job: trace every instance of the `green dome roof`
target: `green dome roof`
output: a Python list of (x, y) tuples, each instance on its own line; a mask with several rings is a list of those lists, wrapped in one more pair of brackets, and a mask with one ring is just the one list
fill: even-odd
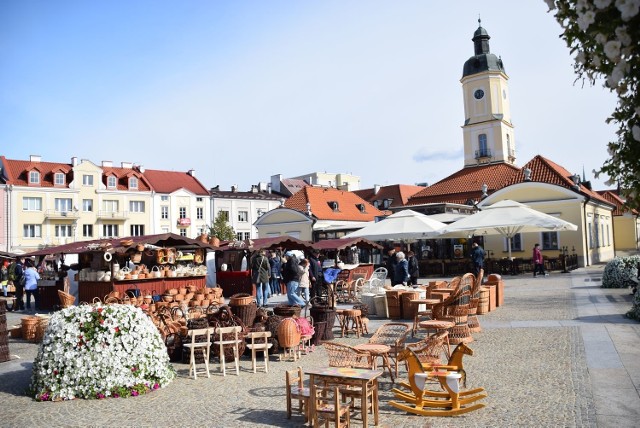
[(474, 33), (472, 40), (474, 43), (474, 56), (470, 57), (465, 63), (463, 69), (463, 77), (487, 71), (496, 71), (505, 72), (502, 60), (494, 54), (490, 53), (489, 44), (490, 37), (488, 33), (480, 24), (480, 18), (479, 21), (479, 27)]

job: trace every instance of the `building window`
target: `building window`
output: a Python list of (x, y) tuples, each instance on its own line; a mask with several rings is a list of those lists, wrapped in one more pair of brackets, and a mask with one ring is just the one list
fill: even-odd
[(83, 186), (93, 186), (93, 175), (83, 175)]
[(103, 237), (117, 237), (118, 235), (118, 225), (112, 224), (104, 224), (103, 227)]
[(241, 222), (247, 222), (248, 220), (248, 211), (238, 211), (238, 221)]
[(23, 227), (23, 237), (26, 238), (40, 238), (41, 236), (41, 225), (37, 224), (25, 224)]
[(170, 232), (169, 228), (165, 227), (162, 227), (161, 230), (163, 234), (169, 233)]
[(138, 189), (138, 178), (134, 177), (130, 177), (129, 180), (129, 189)]
[(196, 210), (196, 218), (200, 220), (202, 220), (204, 217), (204, 208), (200, 207), (197, 207)]
[(244, 232), (244, 238), (245, 240), (249, 240), (251, 236), (250, 237), (250, 232)]
[(143, 213), (145, 212), (145, 202), (143, 201), (130, 201), (129, 204), (129, 208), (130, 212)]
[(55, 211), (60, 212), (68, 212), (72, 210), (72, 199), (68, 198), (55, 198)]
[(114, 187), (115, 189), (117, 184), (116, 177), (112, 175), (107, 177), (107, 187), (113, 189)]
[(588, 227), (587, 228), (588, 232), (589, 244), (589, 248), (592, 249), (594, 248), (593, 233), (592, 228), (592, 224), (590, 223), (588, 223)]
[(488, 152), (487, 143), (487, 138), (486, 134), (481, 134), (478, 136), (479, 150), (479, 156), (482, 157), (487, 157), (489, 156)]
[(542, 250), (555, 250), (559, 249), (558, 240), (558, 232), (542, 232)]
[(607, 224), (607, 235), (606, 233), (607, 239), (607, 246), (610, 246), (611, 245), (610, 240), (610, 233), (609, 224)]
[(196, 202), (203, 202), (203, 198), (201, 197), (197, 197), (196, 200)]
[(117, 213), (119, 210), (119, 202), (116, 200), (104, 200), (103, 203), (103, 211), (107, 212), (108, 213)]
[(71, 237), (72, 235), (72, 230), (71, 225), (55, 225), (54, 229), (54, 233), (55, 237)]
[(162, 195), (161, 197), (161, 201), (167, 201), (169, 200), (169, 196), (165, 195)]
[(596, 220), (594, 224), (594, 244), (595, 248), (601, 247), (600, 242), (599, 225), (596, 217)]
[(238, 241), (242, 241), (242, 239), (243, 233), (241, 232), (237, 232), (236, 234), (236, 238)]
[(38, 197), (23, 197), (23, 211), (41, 211), (42, 209), (42, 199)]
[[(522, 243), (521, 234), (515, 234), (511, 239), (511, 250), (514, 251), (522, 251)], [(504, 251), (508, 251), (507, 240), (507, 238), (504, 238)]]
[(91, 199), (83, 199), (82, 206), (83, 212), (93, 212), (93, 200)]
[(218, 215), (223, 219), (228, 222), (230, 217), (229, 215), (229, 211), (222, 210), (221, 212), (220, 210)]
[(169, 207), (167, 206), (161, 206), (161, 219), (168, 219), (169, 217)]
[(83, 224), (82, 229), (83, 238), (84, 237), (88, 237), (86, 238), (93, 237), (93, 225), (91, 224)]
[(184, 219), (182, 218), (186, 218), (186, 207), (179, 207), (179, 218)]
[(131, 225), (130, 228), (130, 236), (142, 236), (145, 234), (144, 231), (144, 225)]
[(55, 173), (54, 176), (54, 185), (60, 186), (65, 184), (65, 177), (64, 173)]
[(29, 174), (29, 183), (32, 184), (39, 184), (40, 182), (40, 173), (37, 171), (30, 171)]
[(187, 228), (180, 228), (179, 231), (180, 236), (182, 236), (186, 237), (187, 235)]

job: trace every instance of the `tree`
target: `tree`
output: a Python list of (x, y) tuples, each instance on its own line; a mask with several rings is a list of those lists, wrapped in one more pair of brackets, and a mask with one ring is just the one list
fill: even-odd
[(209, 227), (209, 233), (211, 237), (216, 237), (223, 241), (230, 241), (236, 239), (236, 234), (233, 228), (228, 224), (228, 220), (226, 212), (220, 211), (216, 217), (213, 224)]
[(605, 184), (610, 185), (617, 183), (629, 208), (640, 208), (640, 96), (638, 89), (640, 74), (640, 0), (545, 0), (551, 12), (555, 13), (555, 18), (562, 27), (563, 33), (559, 36), (564, 39), (572, 54), (575, 54), (574, 70), (580, 79), (594, 85), (597, 78), (605, 78), (604, 86), (618, 95), (618, 103), (613, 113), (606, 121), (618, 125), (617, 135), (619, 140), (607, 143), (610, 158), (606, 160), (600, 170), (594, 172), (596, 178), (603, 172), (610, 178)]

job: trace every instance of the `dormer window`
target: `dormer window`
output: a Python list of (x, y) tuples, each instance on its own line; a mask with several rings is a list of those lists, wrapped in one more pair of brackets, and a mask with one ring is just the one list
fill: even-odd
[(392, 200), (393, 199), (384, 199), (383, 203), (383, 207), (384, 209), (388, 209), (390, 207)]
[(36, 170), (34, 170), (29, 172), (29, 184), (40, 184), (40, 172)]
[(379, 208), (380, 204), (380, 201), (379, 200), (375, 200), (374, 202), (373, 200), (373, 205), (375, 208)]
[(129, 180), (129, 189), (138, 189), (138, 178), (134, 177), (130, 177)]
[(335, 212), (337, 212), (339, 208), (338, 202), (336, 201), (332, 201), (328, 202), (329, 207)]
[(112, 189), (115, 188), (116, 188), (116, 177), (112, 175), (107, 177), (107, 187)]
[(356, 206), (361, 213), (365, 213), (365, 204), (361, 203), (360, 204), (356, 204)]
[(60, 172), (58, 172), (54, 174), (54, 185), (59, 186), (63, 186), (65, 183), (65, 174)]

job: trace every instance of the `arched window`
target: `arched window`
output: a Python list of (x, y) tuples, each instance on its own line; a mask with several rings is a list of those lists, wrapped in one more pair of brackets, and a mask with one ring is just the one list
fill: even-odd
[(479, 154), (481, 157), (485, 157), (489, 156), (487, 146), (487, 138), (486, 134), (481, 134), (478, 136), (479, 150)]

